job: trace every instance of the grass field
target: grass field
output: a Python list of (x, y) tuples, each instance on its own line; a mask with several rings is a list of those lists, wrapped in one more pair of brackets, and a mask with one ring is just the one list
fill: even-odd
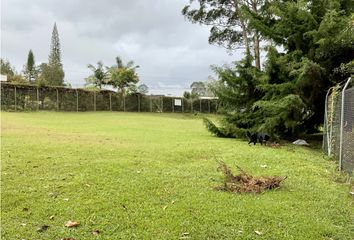
[[(1, 186), (1, 239), (63, 239), (67, 238), (82, 239), (288, 239), (338, 240), (354, 239), (354, 198), (349, 195), (350, 185), (336, 181), (341, 178), (335, 172), (335, 164), (317, 150), (289, 145), (276, 149), (270, 147), (248, 146), (246, 142), (233, 139), (224, 139), (213, 137), (205, 130), (199, 117), (179, 114), (112, 113), (107, 112), (87, 113), (59, 113), (47, 112), (25, 113), (2, 113)], [(222, 174), (216, 171), (217, 165), (216, 160), (222, 160), (234, 168), (236, 164), (255, 175), (275, 175), (288, 176), (282, 188), (259, 194), (243, 194), (239, 195), (217, 191), (212, 188), (222, 183)], [(78, 228), (68, 228), (64, 226), (68, 220), (80, 221)], [(38, 228), (44, 225), (50, 226), (46, 231), (37, 232)], [(93, 235), (94, 230), (99, 230), (99, 234)]]

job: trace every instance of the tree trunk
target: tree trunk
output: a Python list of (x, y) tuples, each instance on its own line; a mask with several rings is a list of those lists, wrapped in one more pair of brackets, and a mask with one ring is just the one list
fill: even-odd
[[(260, 43), (259, 34), (256, 30), (253, 37), (254, 45), (253, 47), (254, 49), (255, 65), (258, 70), (261, 70), (260, 55)], [(257, 7), (257, 2), (258, 1), (254, 0), (252, 2), (252, 10), (256, 13), (258, 12)]]
[(240, 9), (238, 0), (233, 0), (236, 13), (239, 16), (241, 28), (242, 30), (243, 40), (246, 48), (246, 52), (248, 52), (250, 48), (249, 45), (247, 29), (245, 22), (242, 16), (241, 11)]
[(254, 36), (254, 51), (255, 61), (255, 65), (258, 70), (261, 70), (260, 53), (260, 48), (259, 44), (260, 40), (259, 39), (259, 35), (257, 31)]

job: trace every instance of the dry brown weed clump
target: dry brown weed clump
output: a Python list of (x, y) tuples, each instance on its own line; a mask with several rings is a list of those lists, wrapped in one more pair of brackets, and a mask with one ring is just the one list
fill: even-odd
[(257, 177), (250, 175), (243, 170), (238, 166), (237, 167), (240, 173), (234, 176), (231, 170), (224, 162), (220, 161), (217, 170), (223, 173), (225, 177), (224, 184), (215, 188), (215, 189), (225, 191), (237, 193), (260, 193), (266, 190), (275, 189), (280, 187), (281, 182), (288, 177), (276, 176), (265, 176)]

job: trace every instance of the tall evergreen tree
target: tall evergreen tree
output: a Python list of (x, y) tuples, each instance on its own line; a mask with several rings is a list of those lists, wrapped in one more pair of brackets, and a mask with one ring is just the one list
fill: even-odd
[(60, 47), (59, 36), (56, 23), (55, 23), (53, 28), (51, 42), (51, 48), (49, 58), (49, 65), (54, 66), (62, 66), (61, 59), (61, 51)]
[(24, 70), (23, 72), (25, 77), (27, 81), (32, 82), (36, 80), (37, 76), (37, 70), (35, 64), (35, 60), (34, 55), (32, 51), (33, 50), (29, 50), (28, 56), (27, 58), (27, 62), (25, 66), (24, 65)]
[(56, 24), (55, 22), (53, 29), (51, 41), (51, 46), (48, 64), (44, 63), (40, 66), (40, 75), (38, 79), (37, 83), (41, 85), (60, 86), (64, 86), (64, 79), (65, 73), (64, 75), (63, 67), (61, 61), (61, 51), (60, 47), (59, 36)]
[[(267, 1), (258, 13), (247, 8), (243, 8), (243, 17), (248, 19), (250, 27), (267, 39), (271, 39), (271, 45), (282, 46), (283, 52), (279, 53), (276, 47), (267, 47), (268, 56), (264, 66), (264, 71), (254, 78), (247, 81), (249, 75), (244, 73), (251, 73), (254, 69), (248, 64), (237, 64), (235, 69), (221, 68), (217, 72), (219, 79), (219, 86), (215, 91), (222, 103), (227, 116), (223, 125), (224, 130), (234, 126), (238, 132), (247, 129), (251, 129), (255, 131), (266, 131), (274, 136), (288, 137), (303, 132), (311, 133), (318, 130), (323, 121), (323, 114), (325, 95), (328, 88), (343, 81), (354, 72), (354, 40), (353, 15), (354, 5), (352, 1), (332, 0), (305, 0), (299, 1), (277, 0)], [(220, 131), (213, 125), (207, 123), (208, 129), (218, 135), (229, 136), (228, 131)], [(248, 89), (254, 89), (258, 92), (251, 99)], [(203, 12), (195, 12), (197, 19), (203, 16)], [(223, 3), (228, 1), (219, 1)]]

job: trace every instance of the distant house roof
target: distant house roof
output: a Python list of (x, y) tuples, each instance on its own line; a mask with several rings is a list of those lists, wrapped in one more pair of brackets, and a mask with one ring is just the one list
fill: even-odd
[(210, 96), (211, 97), (199, 97), (199, 99), (212, 99), (210, 100), (215, 99), (220, 99), (218, 97), (214, 97)]

